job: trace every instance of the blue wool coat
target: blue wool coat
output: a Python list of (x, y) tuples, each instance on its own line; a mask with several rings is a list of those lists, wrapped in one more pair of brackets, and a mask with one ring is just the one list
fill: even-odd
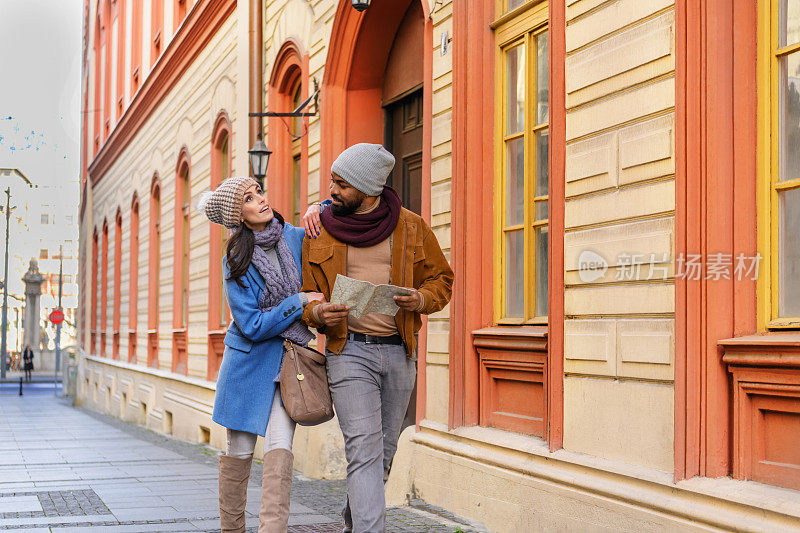
[[(285, 299), (268, 312), (261, 311), (258, 304), (266, 282), (252, 263), (241, 280), (246, 287), (241, 287), (234, 281), (228, 279), (230, 269), (223, 258), (223, 270), (226, 295), (233, 320), (229, 326), (224, 341), (225, 347), (218, 377), (212, 420), (226, 428), (248, 432), (264, 436), (276, 387), (274, 380), (279, 370), (283, 355), (282, 338), (278, 336), (296, 320), (301, 318), (303, 310), (299, 295), (295, 294)], [(283, 234), (300, 273), (301, 271), (301, 253), (304, 230), (293, 226), (287, 222), (284, 226)]]

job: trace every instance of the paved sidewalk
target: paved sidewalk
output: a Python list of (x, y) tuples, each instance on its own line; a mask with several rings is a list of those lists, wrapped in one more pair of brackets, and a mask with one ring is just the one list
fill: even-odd
[[(0, 530), (18, 530), (28, 532), (128, 532), (219, 531), (217, 488), (217, 452), (206, 446), (186, 443), (85, 410), (71, 407), (68, 401), (53, 396), (52, 383), (49, 388), (28, 388), (22, 398), (6, 385), (0, 387)], [(331, 533), (341, 531), (342, 525), (338, 513), (344, 494), (344, 482), (310, 480), (296, 473), (293, 485), (289, 533)], [(419, 502), (413, 502), (410, 507), (392, 508), (387, 511), (387, 530), (391, 532), (435, 532), (476, 531), (467, 521)], [(258, 524), (260, 465), (254, 465), (248, 495), (247, 531), (256, 531)]]

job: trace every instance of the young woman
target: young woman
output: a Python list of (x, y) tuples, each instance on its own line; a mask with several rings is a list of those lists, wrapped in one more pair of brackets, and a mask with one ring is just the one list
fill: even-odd
[(219, 461), (219, 501), (222, 532), (244, 532), (246, 491), (257, 434), (264, 437), (264, 448), (259, 533), (282, 533), (287, 530), (293, 461), (292, 446), (295, 424), (288, 416), (281, 403), (279, 375), (283, 354), (283, 338), (305, 345), (315, 337), (300, 320), (304, 306), (310, 301), (323, 299), (320, 293), (300, 293), (301, 251), (305, 231), (285, 222), (280, 214), (272, 210), (259, 185), (250, 177), (233, 177), (224, 181), (215, 191), (204, 194), (198, 207), (211, 221), (232, 230), (223, 261), (225, 291), (233, 320), (224, 339), (225, 348), (219, 373), (212, 419), (227, 429), (227, 450)]

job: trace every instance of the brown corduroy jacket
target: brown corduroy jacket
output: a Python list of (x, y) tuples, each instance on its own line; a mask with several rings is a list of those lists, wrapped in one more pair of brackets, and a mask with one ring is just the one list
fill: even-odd
[[(395, 317), (398, 332), (402, 337), (409, 357), (414, 356), (417, 346), (417, 333), (421, 326), (420, 314), (431, 314), (444, 308), (450, 300), (454, 275), (431, 229), (420, 216), (402, 207), (397, 225), (392, 235), (390, 284), (414, 288), (424, 296), (424, 307), (418, 312), (399, 310)], [(304, 239), (302, 253), (302, 292), (321, 292), (328, 302), (337, 274), (346, 275), (347, 245), (336, 239), (323, 228), (317, 239)], [(347, 330), (347, 320), (328, 328), (316, 320), (313, 310), (320, 302), (311, 302), (304, 308), (303, 321), (326, 335), (326, 349), (339, 354), (346, 343)]]

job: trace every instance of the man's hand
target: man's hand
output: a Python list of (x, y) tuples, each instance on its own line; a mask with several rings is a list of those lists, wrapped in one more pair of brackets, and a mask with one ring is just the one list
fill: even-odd
[(394, 300), (396, 304), (402, 309), (409, 311), (417, 311), (423, 303), (422, 297), (419, 292), (415, 291), (413, 294), (405, 296), (403, 295), (398, 295), (394, 296)]
[(311, 238), (315, 238), (319, 236), (321, 227), (320, 216), (321, 208), (319, 204), (311, 204), (302, 219), (302, 222), (305, 228), (307, 237)]
[(318, 320), (327, 326), (334, 326), (342, 322), (349, 315), (349, 307), (342, 304), (336, 304), (325, 302), (320, 304), (313, 310)]

